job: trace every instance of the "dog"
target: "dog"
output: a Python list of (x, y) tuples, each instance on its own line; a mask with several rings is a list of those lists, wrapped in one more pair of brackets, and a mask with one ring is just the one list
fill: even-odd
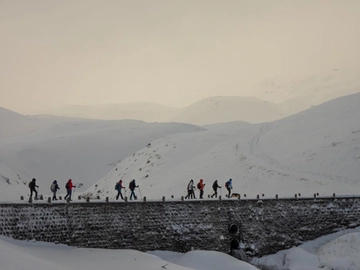
[(235, 198), (240, 199), (240, 194), (238, 193), (232, 193), (230, 197), (231, 198)]

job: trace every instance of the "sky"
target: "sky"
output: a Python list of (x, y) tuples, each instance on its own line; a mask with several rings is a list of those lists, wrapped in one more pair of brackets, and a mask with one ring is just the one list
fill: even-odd
[(354, 67), (360, 60), (360, 33), (357, 28), (360, 23), (360, 2), (355, 0), (340, 1), (334, 0), (275, 0), (271, 1), (263, 0), (186, 0), (178, 1), (156, 0), (151, 1), (143, 0), (79, 0), (75, 1), (35, 0), (0, 0), (0, 106), (22, 113), (32, 113), (53, 107), (75, 104), (98, 104), (140, 102), (153, 102), (176, 107), (181, 107), (211, 96), (257, 96), (262, 98), (263, 92), (256, 91), (255, 85), (270, 78), (284, 79), (299, 78), (317, 73), (325, 73), (332, 69)]

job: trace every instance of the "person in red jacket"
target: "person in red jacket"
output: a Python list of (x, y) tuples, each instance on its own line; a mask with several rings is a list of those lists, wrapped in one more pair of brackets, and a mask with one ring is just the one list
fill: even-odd
[(64, 198), (66, 201), (67, 199), (68, 198), (71, 202), (72, 189), (77, 187), (75, 186), (74, 186), (71, 179), (69, 179), (65, 186), (66, 190), (67, 190), (67, 194)]
[(203, 183), (203, 179), (200, 179), (200, 181), (197, 185), (197, 189), (198, 188), (200, 192), (200, 197), (198, 198), (203, 199), (204, 188), (205, 184)]

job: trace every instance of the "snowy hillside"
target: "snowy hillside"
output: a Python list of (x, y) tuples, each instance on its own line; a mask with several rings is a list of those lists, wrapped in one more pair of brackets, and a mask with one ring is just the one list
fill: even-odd
[[(206, 126), (207, 130), (195, 133), (171, 135), (154, 141), (146, 147), (123, 160), (116, 168), (88, 190), (94, 192), (101, 192), (113, 198), (115, 194), (114, 183), (123, 178), (126, 188), (128, 182), (134, 178), (140, 186), (143, 196), (159, 199), (163, 196), (173, 195), (179, 198), (185, 194), (187, 183), (191, 178), (197, 182), (201, 178), (206, 182), (205, 195), (212, 193), (211, 186), (216, 178), (222, 186), (227, 179), (233, 178), (234, 191), (254, 197), (258, 194), (264, 194), (268, 197), (281, 196), (292, 196), (296, 193), (300, 193), (304, 196), (312, 196), (315, 192), (321, 195), (344, 194), (360, 194), (359, 170), (360, 154), (360, 94), (354, 94), (334, 100), (293, 116), (274, 122), (255, 125), (239, 122)], [(225, 193), (223, 188), (220, 192)]]
[(254, 87), (254, 91), (262, 93), (260, 98), (279, 105), (283, 112), (288, 116), (339, 97), (359, 92), (360, 86), (359, 74), (360, 68), (335, 69), (335, 68), (326, 72), (322, 72), (298, 79), (292, 79), (290, 75), (286, 80), (280, 79), (269, 79)]
[(28, 181), (32, 179), (24, 175), (16, 172), (6, 166), (1, 162), (0, 163), (0, 196), (1, 200), (8, 199), (13, 200), (17, 200), (21, 197), (19, 196), (24, 196), (29, 193), (28, 190)]
[[(121, 160), (145, 146), (154, 139), (164, 135), (182, 132), (194, 132), (202, 130), (202, 128), (186, 124), (168, 123), (155, 123), (151, 124), (133, 120), (111, 121), (77, 119), (48, 117), (34, 118), (9, 113), (6, 109), (7, 115), (0, 118), (8, 120), (2, 122), (1, 130), (7, 132), (7, 136), (0, 137), (0, 160), (2, 165), (16, 172), (12, 174), (6, 173), (0, 167), (0, 175), (10, 179), (12, 183), (17, 179), (17, 173), (24, 176), (26, 182), (35, 177), (42, 193), (48, 193), (50, 183), (55, 179), (59, 181), (61, 189), (67, 179), (72, 178), (75, 183), (84, 183), (84, 190), (108, 172)], [(14, 199), (11, 192), (2, 195), (1, 200)], [(19, 123), (19, 119), (27, 124), (21, 127), (21, 133), (15, 123)], [(22, 191), (22, 195), (28, 194)], [(12, 136), (9, 134), (17, 134)]]
[(277, 270), (286, 270), (290, 269), (295, 270), (314, 269), (333, 270), (331, 269), (342, 270), (356, 270), (360, 269), (360, 259), (358, 255), (360, 251), (360, 228), (347, 230), (324, 236), (312, 241), (307, 242), (297, 247), (292, 248), (288, 250), (284, 250), (272, 255), (266, 256), (262, 258), (251, 261), (256, 264), (260, 262), (265, 263), (269, 266), (276, 267)]
[(236, 121), (243, 121), (252, 123), (267, 122), (279, 119), (285, 116), (279, 106), (266, 101), (251, 97), (214, 97), (205, 99), (182, 109), (181, 113), (180, 113), (171, 120), (178, 122), (189, 123), (197, 125), (203, 125)]
[(153, 103), (135, 103), (92, 105), (76, 105), (44, 111), (40, 113), (62, 116), (112, 120), (127, 119), (134, 119), (149, 122), (179, 122), (202, 125), (235, 121), (243, 121), (254, 123), (273, 121), (302, 111), (339, 97), (359, 92), (360, 82), (359, 78), (360, 68), (335, 69), (312, 74), (299, 79), (289, 76), (285, 78), (271, 78), (256, 84), (244, 86), (238, 83), (231, 84), (223, 87), (223, 96), (216, 95), (193, 103), (191, 105), (180, 108), (171, 107)]
[(179, 109), (167, 106), (154, 103), (146, 102), (140, 102), (136, 103), (126, 103), (98, 105), (75, 105), (49, 110), (44, 111), (44, 113), (51, 115), (80, 118), (84, 118), (108, 120), (114, 120), (129, 119), (140, 120), (148, 122), (168, 122), (173, 115), (177, 114)]
[(94, 270), (102, 269), (151, 270), (167, 269), (174, 270), (218, 270), (220, 265), (222, 269), (233, 270), (255, 270), (258, 269), (245, 262), (240, 261), (226, 254), (210, 251), (192, 251), (185, 254), (173, 254), (173, 258), (177, 258), (178, 262), (164, 260), (157, 256), (133, 250), (118, 250), (78, 248), (52, 243), (19, 241), (0, 236), (0, 253), (1, 269), (6, 270), (16, 269), (21, 270)]
[(9, 110), (4, 108), (0, 107), (0, 139), (12, 137), (27, 133), (34, 132), (43, 126), (39, 123), (36, 119), (25, 116)]

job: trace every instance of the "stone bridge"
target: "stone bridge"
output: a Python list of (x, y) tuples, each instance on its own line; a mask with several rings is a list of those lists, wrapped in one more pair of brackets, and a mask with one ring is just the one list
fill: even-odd
[(349, 228), (360, 226), (360, 197), (329, 197), (325, 198), (261, 199), (192, 200), (188, 201), (176, 200), (167, 201), (107, 202), (98, 202), (44, 203), (38, 201), (34, 203), (0, 204), (0, 234), (23, 240), (33, 239), (40, 241), (59, 243), (80, 247), (119, 249), (134, 249), (142, 251), (155, 250), (164, 250), (184, 252), (194, 249), (213, 250), (224, 252), (229, 252), (231, 246), (237, 247), (239, 243), (254, 256), (260, 256), (274, 253), (280, 250), (292, 247), (321, 236)]

